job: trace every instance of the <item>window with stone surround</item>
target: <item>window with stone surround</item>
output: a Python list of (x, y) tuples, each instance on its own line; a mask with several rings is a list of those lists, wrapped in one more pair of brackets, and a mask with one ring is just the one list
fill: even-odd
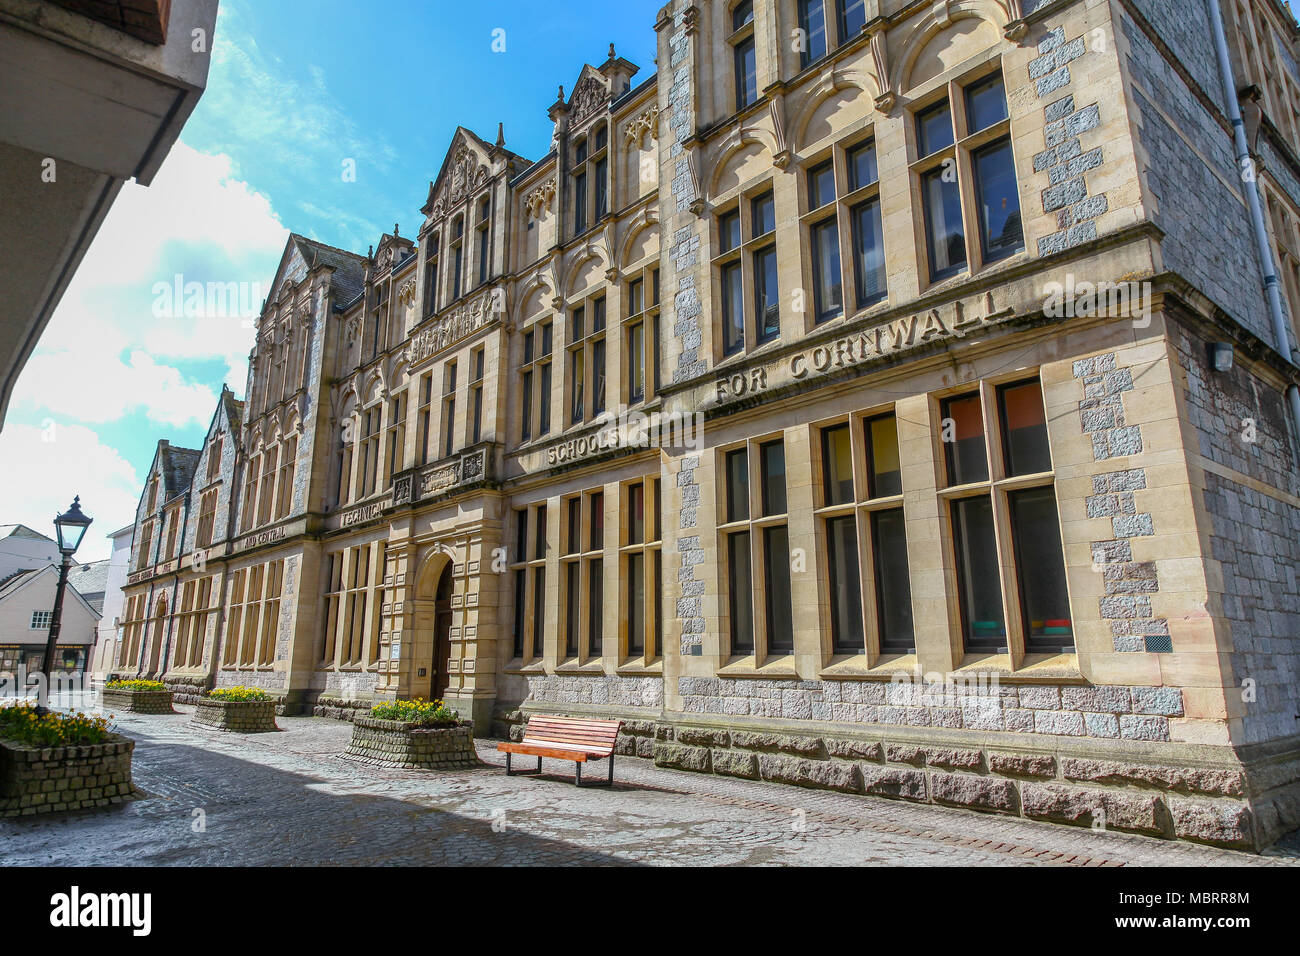
[(176, 619), (176, 639), (173, 666), (179, 668), (192, 668), (202, 666), (208, 617), (211, 612), (212, 575), (187, 581), (183, 584)]
[(356, 465), (356, 492), (353, 499), (364, 498), (374, 493), (378, 482), (380, 461), (379, 452), (383, 406), (378, 402), (371, 407), (363, 411), (358, 449), (359, 459)]
[(550, 319), (537, 321), (523, 332), (523, 352), (520, 373), (522, 386), (521, 405), (521, 441), (529, 441), (535, 434), (538, 438), (549, 433), (551, 425), (551, 411), (553, 324)]
[(513, 646), (514, 659), (523, 663), (542, 659), (544, 650), (546, 598), (547, 530), (547, 506), (545, 501), (515, 510), (515, 536), (510, 565), (515, 582), (514, 593), (515, 600)]
[(442, 457), (450, 457), (455, 447), (455, 416), (458, 366), (454, 359), (445, 363), (443, 367), (442, 384), (443, 393), (441, 409), (442, 447)]
[(164, 526), (166, 530), (166, 547), (160, 559), (168, 561), (177, 556), (178, 542), (180, 538), (181, 508), (179, 504), (171, 507), (164, 512)]
[(718, 465), (723, 479), (719, 483), (719, 553), (724, 558), (729, 658), (752, 658), (757, 666), (769, 659), (794, 654), (784, 440), (779, 433), (720, 450)]
[(486, 284), (491, 274), (491, 224), (490, 215), (491, 205), (490, 198), (485, 196), (479, 201), (477, 217), (476, 232), (477, 287)]
[(735, 110), (740, 111), (758, 99), (758, 87), (754, 16), (754, 6), (752, 0), (744, 0), (734, 6), (731, 12), (731, 34), (727, 40), (732, 48)]
[(121, 621), (122, 639), (118, 656), (118, 666), (124, 669), (134, 668), (138, 665), (144, 626), (144, 612), (146, 596), (142, 593), (127, 597)]
[(210, 482), (216, 480), (220, 474), (223, 445), (223, 438), (222, 434), (216, 434), (208, 444), (207, 459), (206, 480)]
[(481, 346), (472, 351), (470, 358), (471, 368), (469, 387), (469, 405), (470, 421), (469, 426), (470, 436), (469, 440), (471, 444), (476, 444), (482, 439), (483, 385), (485, 366), (485, 347)]
[(660, 498), (660, 479), (649, 477), (622, 485), (622, 511), (620, 551), (624, 592), (622, 620), (625, 631), (620, 663), (649, 665), (662, 650), (662, 625), (658, 599), (661, 589), (662, 557), (662, 536)]
[(382, 487), (391, 488), (393, 476), (403, 469), (404, 463), (408, 393), (404, 386), (395, 391), (388, 403), (388, 409), (386, 435), (386, 459)]
[(624, 402), (629, 405), (636, 405), (656, 395), (659, 389), (660, 339), (659, 268), (654, 266), (638, 274), (628, 282), (625, 295), (627, 317), (624, 321)]
[(426, 257), (424, 277), (425, 311), (425, 318), (436, 314), (438, 303), (439, 259), (440, 239), (436, 233), (430, 232), (427, 237), (426, 242), (428, 250)]
[(823, 584), (829, 615), (829, 646), (831, 656), (866, 655), (872, 665), (885, 655), (912, 654), (915, 649), (897, 422), (892, 410), (876, 410), (824, 425), (819, 429), (820, 487), (816, 503), (819, 526), (819, 548), (826, 557), (827, 577)]
[(200, 499), (200, 510), (196, 536), (196, 547), (205, 548), (211, 545), (214, 537), (215, 515), (219, 489), (213, 488), (204, 492)]
[(152, 514), (155, 510), (157, 506), (159, 487), (159, 477), (155, 474), (150, 480), (148, 486), (146, 509), (147, 513)]
[(278, 464), (279, 447), (277, 445), (263, 451), (261, 458), (261, 473), (258, 491), (257, 516), (257, 524), (262, 525), (270, 521), (272, 512), (275, 476)]
[(573, 235), (580, 235), (602, 220), (609, 213), (609, 177), (608, 124), (598, 123), (585, 133), (575, 138), (573, 147), (571, 177), (574, 210)]
[(417, 428), (416, 439), (418, 443), (416, 464), (427, 464), (431, 459), (432, 436), (430, 430), (432, 426), (432, 379), (433, 373), (431, 371), (421, 375), (418, 386), (418, 397)]
[(775, 208), (772, 186), (769, 181), (742, 195), (729, 207), (724, 207), (716, 217), (717, 243), (713, 265), (721, 291), (721, 357), (737, 354), (778, 338), (780, 334), (780, 295), (778, 283)]
[(1231, 40), (1237, 48), (1237, 59), (1244, 76), (1240, 77), (1242, 87), (1252, 84), (1258, 85), (1262, 99), (1260, 104), (1276, 127), (1294, 149), (1300, 149), (1300, 70), (1290, 52), (1282, 52), (1286, 47), (1285, 31), (1294, 31), (1294, 25), (1287, 23), (1279, 30), (1274, 18), (1284, 14), (1268, 9), (1269, 4), (1238, 0), (1225, 5), (1226, 18), (1229, 22)]
[(383, 580), (386, 557), (386, 542), (375, 541), (325, 555), (324, 623), (321, 661), (324, 668), (352, 668), (374, 664), (379, 657), (380, 620), (384, 595)]
[(452, 226), (451, 261), (452, 274), (451, 279), (451, 302), (455, 302), (461, 297), (464, 278), (464, 232), (465, 225), (463, 216), (457, 216), (454, 220)]
[(947, 395), (936, 402), (946, 481), (940, 492), (950, 525), (962, 640), (967, 653), (1009, 653), (1014, 661), (1027, 654), (1056, 654), (1073, 650), (1074, 640), (1055, 487), (1041, 384), (1035, 378), (981, 383), (977, 390)]
[(815, 157), (805, 172), (805, 211), (801, 219), (809, 254), (810, 291), (805, 311), (814, 325), (842, 317), (849, 305), (855, 312), (872, 307), (887, 298), (885, 254), (880, 205), (880, 187), (876, 143), (870, 131), (865, 137), (857, 136)]
[[(828, 51), (828, 35), (826, 19), (826, 5), (828, 0), (797, 0), (798, 20), (798, 27), (802, 32), (800, 39), (800, 69), (806, 68), (826, 55)], [(834, 0), (829, 0), (833, 4)]]
[(278, 625), (284, 563), (282, 559), (237, 570), (233, 573), (230, 602), (227, 617), (226, 636), (222, 665), (230, 667), (267, 667), (273, 663)]
[(570, 426), (601, 415), (606, 410), (606, 361), (607, 357), (606, 328), (607, 322), (606, 299), (603, 294), (583, 301), (571, 310), (569, 318), (567, 357), (567, 386)]
[(386, 334), (390, 317), (389, 280), (385, 278), (371, 290), (371, 300), (374, 304), (370, 313), (369, 344), (366, 360), (372, 360), (381, 353), (387, 340)]
[(1295, 343), (1300, 343), (1300, 214), (1282, 195), (1276, 194), (1265, 184), (1261, 191), (1265, 200), (1282, 287), (1283, 297), (1287, 301), (1292, 324), (1291, 332)]
[(579, 664), (601, 659), (603, 647), (603, 586), (604, 535), (603, 494), (599, 489), (580, 493), (563, 500), (561, 506), (565, 521), (559, 571), (564, 591), (562, 630), (564, 636), (561, 662)]
[(935, 283), (967, 271), (976, 271), (1024, 250), (1024, 243), (1017, 180), (1011, 145), (1011, 130), (1002, 74), (997, 72), (950, 83), (925, 99), (912, 117), (911, 170), (921, 199), (925, 253), (929, 282)]
[(279, 520), (288, 516), (292, 506), (294, 477), (295, 477), (298, 446), (298, 437), (294, 435), (284, 439), (279, 472), (276, 495), (275, 519)]
[(153, 546), (153, 537), (155, 521), (151, 519), (144, 522), (141, 528), (141, 538), (136, 557), (136, 570), (141, 570), (149, 566), (151, 562), (151, 554)]

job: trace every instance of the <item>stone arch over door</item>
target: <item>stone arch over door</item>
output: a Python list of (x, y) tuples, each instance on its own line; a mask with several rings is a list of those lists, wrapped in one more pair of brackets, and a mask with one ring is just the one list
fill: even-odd
[(406, 663), (403, 684), (407, 690), (401, 695), (439, 700), (453, 683), (459, 656), (455, 645), (461, 635), (464, 597), (463, 566), (453, 545), (440, 542), (430, 547), (420, 562), (412, 598), (413, 614), (409, 635), (403, 643), (402, 656)]

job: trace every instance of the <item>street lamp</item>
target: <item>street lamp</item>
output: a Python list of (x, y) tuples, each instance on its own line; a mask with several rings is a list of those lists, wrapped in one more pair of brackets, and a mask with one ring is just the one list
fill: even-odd
[(48, 693), (56, 650), (56, 645), (60, 629), (62, 607), (72, 556), (77, 550), (92, 520), (81, 511), (78, 495), (68, 510), (54, 519), (58, 541), (58, 548), (62, 555), (55, 600), (43, 663), (43, 681), (38, 686), (38, 715), (48, 713)]

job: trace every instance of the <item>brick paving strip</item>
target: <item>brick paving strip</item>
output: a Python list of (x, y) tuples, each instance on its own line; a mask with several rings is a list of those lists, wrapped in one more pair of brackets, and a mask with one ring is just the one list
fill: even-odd
[[(19, 865), (143, 863), (193, 865), (292, 863), (303, 865), (378, 863), (391, 864), (819, 864), (1110, 866), (1190, 865), (1194, 866), (1297, 865), (1300, 855), (1291, 843), (1263, 856), (939, 807), (662, 769), (647, 760), (618, 757), (614, 790), (573, 788), (569, 767), (552, 761), (541, 777), (506, 777), (493, 741), (477, 740), (482, 769), (444, 772), (375, 769), (344, 758), (352, 725), (322, 718), (279, 718), (282, 733), (242, 736), (194, 728), (184, 705), (175, 716), (118, 716), (120, 728), (136, 739), (136, 781), (148, 796), (113, 813), (66, 815), (32, 823), (0, 823), (0, 863)], [(197, 836), (189, 831), (196, 807), (207, 813), (208, 831)]]

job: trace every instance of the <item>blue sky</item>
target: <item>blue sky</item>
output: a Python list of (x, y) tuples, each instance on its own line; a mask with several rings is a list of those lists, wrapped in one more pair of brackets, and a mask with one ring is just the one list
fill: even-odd
[[(654, 74), (656, 0), (621, 0), (617, 3), (403, 0), (372, 6), (344, 0), (221, 0), (207, 90), (151, 187), (125, 185), (18, 384), (0, 440), (0, 523), (18, 521), (50, 534), (52, 517), (77, 494), (96, 523), (77, 557), (83, 561), (108, 556), (105, 534), (130, 523), (158, 438), (194, 448), (202, 442), (223, 381), (242, 396), (253, 326), (247, 316), (176, 314), (158, 306), (160, 292), (181, 275), (184, 282), (237, 282), (258, 310), (290, 230), (361, 253), (399, 222), (404, 235), (415, 235), (429, 182), (436, 176), (456, 126), (462, 124), (492, 142), (502, 121), (508, 147), (533, 160), (546, 154), (552, 130), (546, 113), (562, 83), (568, 94), (584, 62), (603, 63), (610, 45), (641, 68), (633, 83)], [(344, 182), (343, 161), (355, 160), (356, 181)]]

